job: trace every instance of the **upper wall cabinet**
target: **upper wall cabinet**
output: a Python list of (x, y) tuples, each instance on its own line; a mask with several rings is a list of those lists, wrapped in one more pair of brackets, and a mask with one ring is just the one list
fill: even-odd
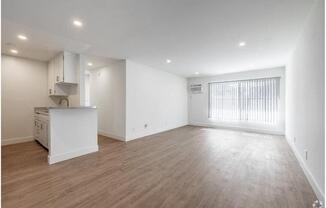
[(68, 52), (64, 52), (62, 53), (61, 53), (52, 60), (55, 62), (56, 69), (55, 67), (55, 83), (77, 84), (77, 73), (78, 59), (78, 55), (73, 53)]
[(69, 95), (70, 88), (69, 85), (76, 85), (77, 83), (77, 70), (78, 64), (79, 58), (78, 60), (78, 55), (70, 52), (63, 52), (58, 55), (49, 61), (48, 68), (48, 84), (49, 88), (48, 91), (50, 96), (65, 96)]

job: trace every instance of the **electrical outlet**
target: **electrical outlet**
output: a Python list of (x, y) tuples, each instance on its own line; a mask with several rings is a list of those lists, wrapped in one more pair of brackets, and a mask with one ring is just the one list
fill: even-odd
[(305, 149), (304, 151), (305, 155), (305, 159), (308, 160), (308, 150)]

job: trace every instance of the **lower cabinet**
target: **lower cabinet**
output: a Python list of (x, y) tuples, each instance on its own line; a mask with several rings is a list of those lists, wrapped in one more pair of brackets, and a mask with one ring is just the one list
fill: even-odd
[(48, 148), (49, 132), (49, 125), (48, 116), (37, 115), (35, 116), (34, 125), (34, 136), (35, 140), (37, 140), (40, 144), (46, 148)]

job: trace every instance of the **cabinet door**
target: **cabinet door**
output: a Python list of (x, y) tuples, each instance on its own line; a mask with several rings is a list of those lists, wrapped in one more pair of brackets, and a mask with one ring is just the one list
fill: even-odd
[(51, 60), (48, 65), (48, 91), (49, 95), (53, 95), (55, 94), (55, 90), (54, 86), (55, 80), (54, 75), (55, 77), (54, 72), (54, 62), (55, 61)]
[(59, 68), (58, 60), (58, 56), (57, 56), (53, 59), (53, 63), (54, 77), (54, 83), (58, 83), (59, 81), (59, 71), (58, 66)]
[(77, 78), (76, 80), (77, 74), (76, 76), (77, 68), (77, 63), (78, 59), (77, 54), (76, 54), (69, 52), (64, 52), (64, 59), (63, 57), (64, 62), (63, 66), (64, 78), (64, 82), (69, 83), (77, 83)]
[(41, 136), (42, 144), (46, 147), (48, 147), (48, 122), (46, 121), (42, 121), (41, 124)]
[(55, 71), (55, 83), (65, 82), (64, 81), (64, 71), (63, 73), (64, 68), (63, 53), (60, 54), (54, 58), (54, 63), (55, 67), (54, 65)]
[(63, 89), (61, 88), (64, 88), (56, 84), (56, 77), (60, 75), (57, 75), (59, 70), (55, 68), (58, 66), (58, 60), (59, 59), (55, 58), (51, 60), (50, 59), (48, 66), (48, 92), (50, 96), (66, 96), (67, 94), (67, 90)]
[(34, 120), (34, 136), (36, 140), (39, 140), (41, 137), (40, 121), (38, 120)]

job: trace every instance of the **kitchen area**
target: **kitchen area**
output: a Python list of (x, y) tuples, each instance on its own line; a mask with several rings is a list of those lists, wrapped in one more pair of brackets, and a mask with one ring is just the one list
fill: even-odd
[(48, 149), (48, 163), (51, 164), (79, 156), (98, 151), (97, 132), (97, 114), (96, 107), (87, 106), (83, 107), (35, 107), (34, 136), (36, 141), (45, 148)]
[(7, 145), (30, 142), (48, 156), (41, 156), (49, 165), (94, 152), (99, 151), (98, 135), (118, 140), (125, 141), (125, 102), (126, 90), (125, 86), (126, 60), (117, 59), (86, 54), (84, 53), (59, 50), (48, 53), (45, 49), (42, 53), (31, 53), (34, 57), (28, 57), (30, 53), (10, 54), (2, 54), (2, 61), (1, 65), (2, 79), (1, 87), (2, 97), (1, 104), (2, 112), (1, 116), (2, 124), (1, 141), (2, 145)]
[(34, 124), (33, 137), (38, 143), (48, 150), (48, 163), (53, 164), (65, 160), (98, 151), (98, 147), (97, 134), (98, 130), (97, 125), (97, 110), (95, 106), (85, 106), (84, 96), (84, 71), (85, 67), (83, 63), (83, 56), (79, 54), (63, 51), (47, 62), (48, 86), (48, 95), (55, 105), (51, 106), (35, 106), (34, 111)]

